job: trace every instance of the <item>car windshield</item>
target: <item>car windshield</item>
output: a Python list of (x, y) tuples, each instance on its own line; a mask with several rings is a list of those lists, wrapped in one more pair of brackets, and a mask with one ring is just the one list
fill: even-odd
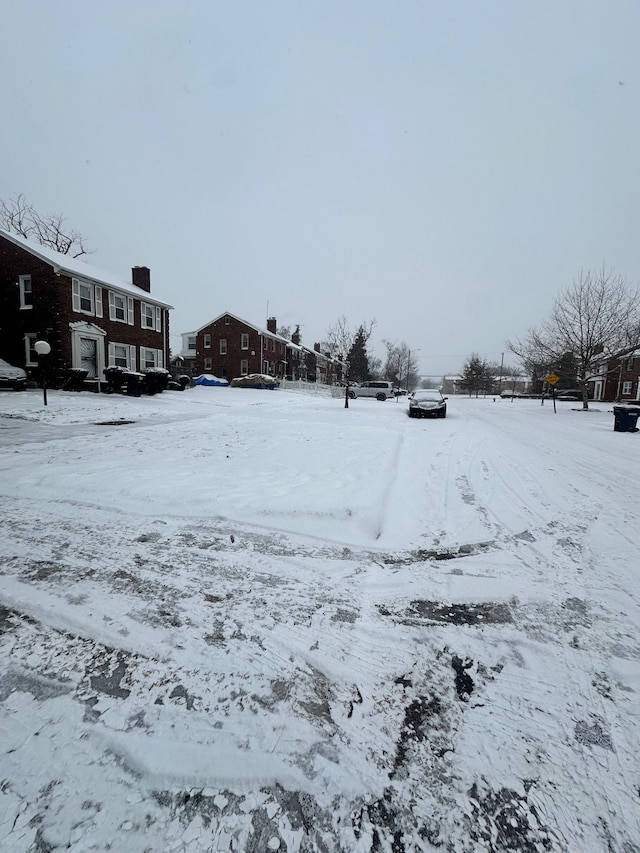
[(442, 398), (440, 393), (435, 391), (418, 391), (414, 393), (413, 398), (417, 401), (428, 401), (439, 402)]

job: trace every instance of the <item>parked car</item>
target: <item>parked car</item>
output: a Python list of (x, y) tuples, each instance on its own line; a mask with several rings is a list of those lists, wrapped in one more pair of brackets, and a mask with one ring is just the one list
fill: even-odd
[(365, 382), (358, 386), (354, 385), (349, 387), (349, 396), (353, 399), (360, 397), (372, 397), (382, 401), (395, 397), (393, 383), (388, 381), (372, 381)]
[(255, 373), (245, 375), (231, 379), (230, 386), (235, 388), (239, 387), (243, 388), (264, 389), (273, 390), (278, 388), (280, 383), (276, 378), (267, 374), (259, 374)]
[(18, 391), (22, 391), (26, 390), (27, 384), (27, 375), (24, 369), (12, 365), (0, 358), (0, 388), (8, 388)]
[(583, 401), (583, 396), (582, 392), (578, 389), (567, 389), (563, 390), (561, 389), (556, 392), (556, 399), (560, 400), (569, 401)]
[(435, 417), (442, 418), (446, 417), (446, 412), (447, 408), (446, 403), (447, 397), (443, 397), (439, 391), (435, 390), (426, 389), (416, 391), (409, 397), (408, 408), (409, 417)]

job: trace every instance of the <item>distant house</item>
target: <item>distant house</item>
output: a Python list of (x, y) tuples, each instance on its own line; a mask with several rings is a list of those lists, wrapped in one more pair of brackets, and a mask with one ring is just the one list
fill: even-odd
[(589, 396), (596, 400), (609, 401), (634, 402), (640, 400), (640, 347), (631, 347), (601, 362), (589, 384)]
[(146, 266), (133, 267), (130, 282), (34, 242), (0, 230), (0, 356), (15, 365), (25, 367), (32, 375), (38, 363), (33, 344), (40, 338), (50, 343), (49, 371), (53, 381), (62, 382), (69, 367), (86, 369), (89, 387), (99, 388), (105, 366), (115, 365), (139, 371), (155, 367), (167, 367), (169, 356), (169, 305), (151, 297), (150, 272)]
[(221, 378), (230, 379), (253, 373), (267, 374), (279, 379), (315, 381), (331, 384), (342, 379), (342, 365), (338, 360), (320, 352), (319, 343), (311, 350), (301, 345), (295, 333), (290, 340), (278, 334), (276, 318), (272, 317), (267, 320), (267, 327), (263, 328), (244, 320), (229, 312), (225, 312), (195, 331), (182, 334), (183, 343), (181, 355), (182, 365), (193, 370), (193, 374), (210, 373)]

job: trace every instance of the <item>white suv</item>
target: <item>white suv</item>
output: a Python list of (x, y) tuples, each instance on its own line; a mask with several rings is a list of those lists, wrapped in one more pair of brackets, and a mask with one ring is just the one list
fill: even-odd
[(386, 381), (369, 381), (358, 386), (354, 385), (349, 387), (349, 397), (353, 399), (360, 397), (373, 397), (381, 401), (395, 397), (393, 383)]

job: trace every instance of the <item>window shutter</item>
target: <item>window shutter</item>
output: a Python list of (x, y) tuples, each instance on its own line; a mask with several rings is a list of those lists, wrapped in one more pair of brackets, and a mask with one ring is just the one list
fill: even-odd
[(95, 287), (95, 313), (96, 317), (103, 318), (102, 292), (102, 287), (97, 285)]
[(113, 291), (109, 291), (109, 319), (113, 321), (116, 317), (115, 310), (115, 295)]
[(162, 331), (161, 330), (161, 310), (158, 306), (155, 309), (155, 330), (158, 332)]
[(132, 345), (130, 347), (130, 361), (129, 368), (134, 371), (136, 370), (136, 347)]
[(128, 325), (134, 325), (134, 301), (132, 297), (127, 297), (128, 315)]
[(163, 355), (163, 351), (161, 350), (157, 350), (157, 366), (163, 368), (164, 368)]
[(73, 311), (80, 311), (80, 285), (78, 279), (72, 279), (72, 305)]
[(115, 363), (115, 355), (114, 344), (110, 342), (108, 345), (108, 366), (113, 366)]

